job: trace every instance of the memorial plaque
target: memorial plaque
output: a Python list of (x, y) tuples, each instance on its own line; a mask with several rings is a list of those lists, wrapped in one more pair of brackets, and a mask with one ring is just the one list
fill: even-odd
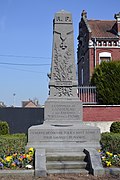
[(74, 121), (78, 121), (80, 123), (81, 120), (82, 122), (82, 111), (79, 100), (78, 102), (74, 101), (68, 102), (70, 101), (48, 101), (45, 110), (45, 120), (57, 120), (55, 121), (60, 123), (59, 124), (64, 121), (68, 121), (68, 123), (70, 122), (74, 123)]

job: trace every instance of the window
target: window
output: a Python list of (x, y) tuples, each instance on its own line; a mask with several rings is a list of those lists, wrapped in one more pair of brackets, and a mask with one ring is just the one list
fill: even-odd
[(107, 52), (101, 52), (103, 53), (99, 53), (99, 64), (104, 61), (107, 62), (109, 62), (111, 59), (111, 53)]
[(83, 75), (84, 71), (83, 73), (83, 67), (81, 70), (81, 84), (83, 85), (84, 78), (83, 80), (84, 77), (84, 73)]
[(100, 57), (100, 61), (103, 62), (103, 61), (108, 62), (110, 61), (110, 57)]

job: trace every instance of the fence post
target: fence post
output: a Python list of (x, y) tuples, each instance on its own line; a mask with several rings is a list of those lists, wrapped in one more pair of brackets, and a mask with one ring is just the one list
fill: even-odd
[(78, 89), (78, 96), (83, 103), (84, 104), (97, 104), (96, 93), (96, 87), (94, 86), (79, 86)]

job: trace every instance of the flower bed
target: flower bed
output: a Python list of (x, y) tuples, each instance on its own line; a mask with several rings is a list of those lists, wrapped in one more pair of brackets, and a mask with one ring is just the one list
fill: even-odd
[(4, 155), (8, 156), (9, 155), (10, 155), (17, 153), (23, 153), (25, 152), (25, 148), (27, 141), (27, 136), (24, 134), (10, 134), (6, 135), (0, 135), (0, 157)]
[(99, 152), (101, 157), (102, 163), (104, 167), (112, 167), (110, 166), (115, 167), (120, 167), (120, 154), (114, 154), (107, 151), (102, 151), (100, 150)]
[(23, 153), (16, 153), (6, 156), (7, 155), (2, 155), (0, 158), (0, 169), (18, 169), (20, 168), (25, 169), (25, 168), (29, 169), (33, 168), (34, 156), (34, 150), (33, 148), (29, 148), (29, 150), (27, 152)]
[(6, 135), (1, 135), (0, 138), (0, 169), (25, 169), (25, 168), (29, 169), (33, 168), (34, 156), (34, 150), (35, 149), (31, 148), (27, 151), (26, 152), (25, 148), (27, 141), (27, 136), (24, 134), (11, 134), (13, 135), (8, 134)]

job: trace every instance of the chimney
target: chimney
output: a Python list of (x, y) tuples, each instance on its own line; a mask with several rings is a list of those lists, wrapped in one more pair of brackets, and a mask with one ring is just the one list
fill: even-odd
[(114, 15), (115, 20), (116, 18), (117, 31), (118, 36), (120, 36), (120, 11), (119, 13)]
[(81, 14), (82, 19), (83, 17), (86, 18), (87, 18), (87, 13), (84, 9)]

